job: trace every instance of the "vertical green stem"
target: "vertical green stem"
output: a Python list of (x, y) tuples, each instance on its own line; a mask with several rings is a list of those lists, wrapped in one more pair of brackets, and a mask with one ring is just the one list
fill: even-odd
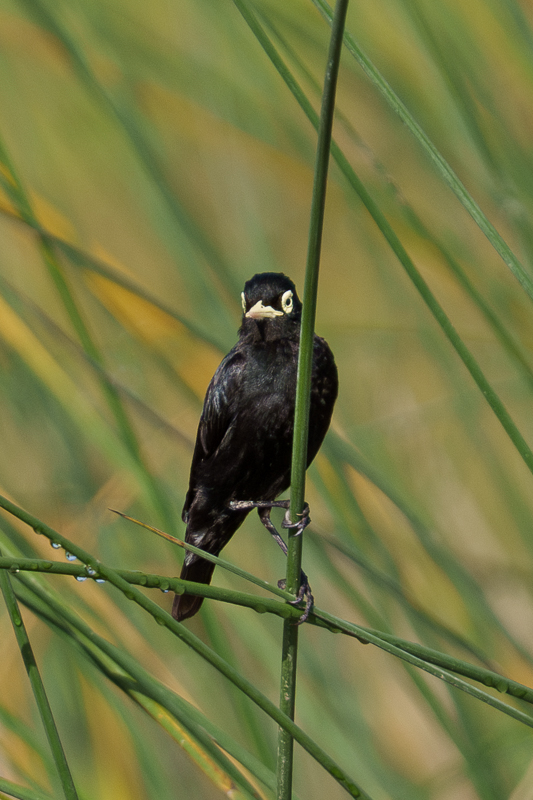
[(0, 570), (0, 588), (2, 592), (24, 663), (32, 688), (46, 733), (63, 791), (66, 800), (79, 800), (76, 790), (59, 736), (45, 690), (28, 636), (8, 574), (6, 570)]
[[(305, 501), (305, 475), (307, 464), (307, 451), (315, 317), (327, 179), (337, 81), (348, 0), (337, 0), (334, 15), (325, 77), (318, 137), (311, 210), (299, 353), (291, 479), (291, 521), (296, 522), (303, 510)], [(284, 621), (283, 637), (280, 696), (280, 709), (292, 719), (294, 718), (298, 643), (298, 626), (288, 620)], [(278, 740), (277, 800), (290, 800), (292, 792), (293, 750), (293, 737), (286, 731), (280, 728)], [(297, 595), (301, 579), (302, 537), (289, 531), (286, 586), (288, 590)]]

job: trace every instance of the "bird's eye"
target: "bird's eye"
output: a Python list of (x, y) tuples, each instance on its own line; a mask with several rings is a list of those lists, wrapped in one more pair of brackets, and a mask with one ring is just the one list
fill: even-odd
[(293, 306), (293, 293), (291, 290), (287, 290), (282, 296), (281, 303), (282, 309), (286, 314), (291, 313)]
[(241, 300), (242, 304), (243, 312), (246, 313), (246, 301), (244, 292), (242, 292), (241, 295)]

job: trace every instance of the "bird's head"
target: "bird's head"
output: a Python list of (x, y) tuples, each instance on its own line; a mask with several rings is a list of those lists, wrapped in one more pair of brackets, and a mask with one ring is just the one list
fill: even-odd
[(302, 305), (293, 282), (282, 273), (261, 273), (253, 276), (245, 285), (242, 295), (243, 317), (241, 329), (241, 334), (260, 332), (262, 338), (275, 338), (288, 334), (299, 327), (301, 316)]

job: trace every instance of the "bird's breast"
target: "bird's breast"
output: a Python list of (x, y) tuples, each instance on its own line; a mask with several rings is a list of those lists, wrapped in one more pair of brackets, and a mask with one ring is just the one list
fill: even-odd
[(246, 397), (261, 398), (264, 403), (271, 404), (286, 403), (294, 400), (296, 385), (298, 350), (289, 343), (278, 343), (274, 346), (268, 343), (250, 348), (242, 375), (242, 390)]

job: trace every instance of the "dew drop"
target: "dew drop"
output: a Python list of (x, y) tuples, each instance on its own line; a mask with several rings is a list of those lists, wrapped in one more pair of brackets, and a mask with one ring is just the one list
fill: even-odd
[(82, 575), (79, 575), (75, 577), (78, 582), (83, 582), (87, 580), (87, 576)]
[(51, 541), (50, 544), (51, 547), (56, 550), (61, 548), (61, 544), (57, 542)]
[(20, 568), (19, 567), (17, 564), (13, 564), (9, 569), (9, 572), (13, 574), (16, 574), (20, 572)]
[(101, 584), (105, 583), (107, 581), (103, 578), (97, 578), (95, 579), (96, 583)]
[(65, 558), (69, 561), (74, 561), (76, 560), (76, 556), (73, 554), (67, 551), (65, 551)]
[(86, 568), (86, 572), (88, 576), (92, 577), (96, 575), (97, 573), (97, 572), (93, 567), (87, 566)]

